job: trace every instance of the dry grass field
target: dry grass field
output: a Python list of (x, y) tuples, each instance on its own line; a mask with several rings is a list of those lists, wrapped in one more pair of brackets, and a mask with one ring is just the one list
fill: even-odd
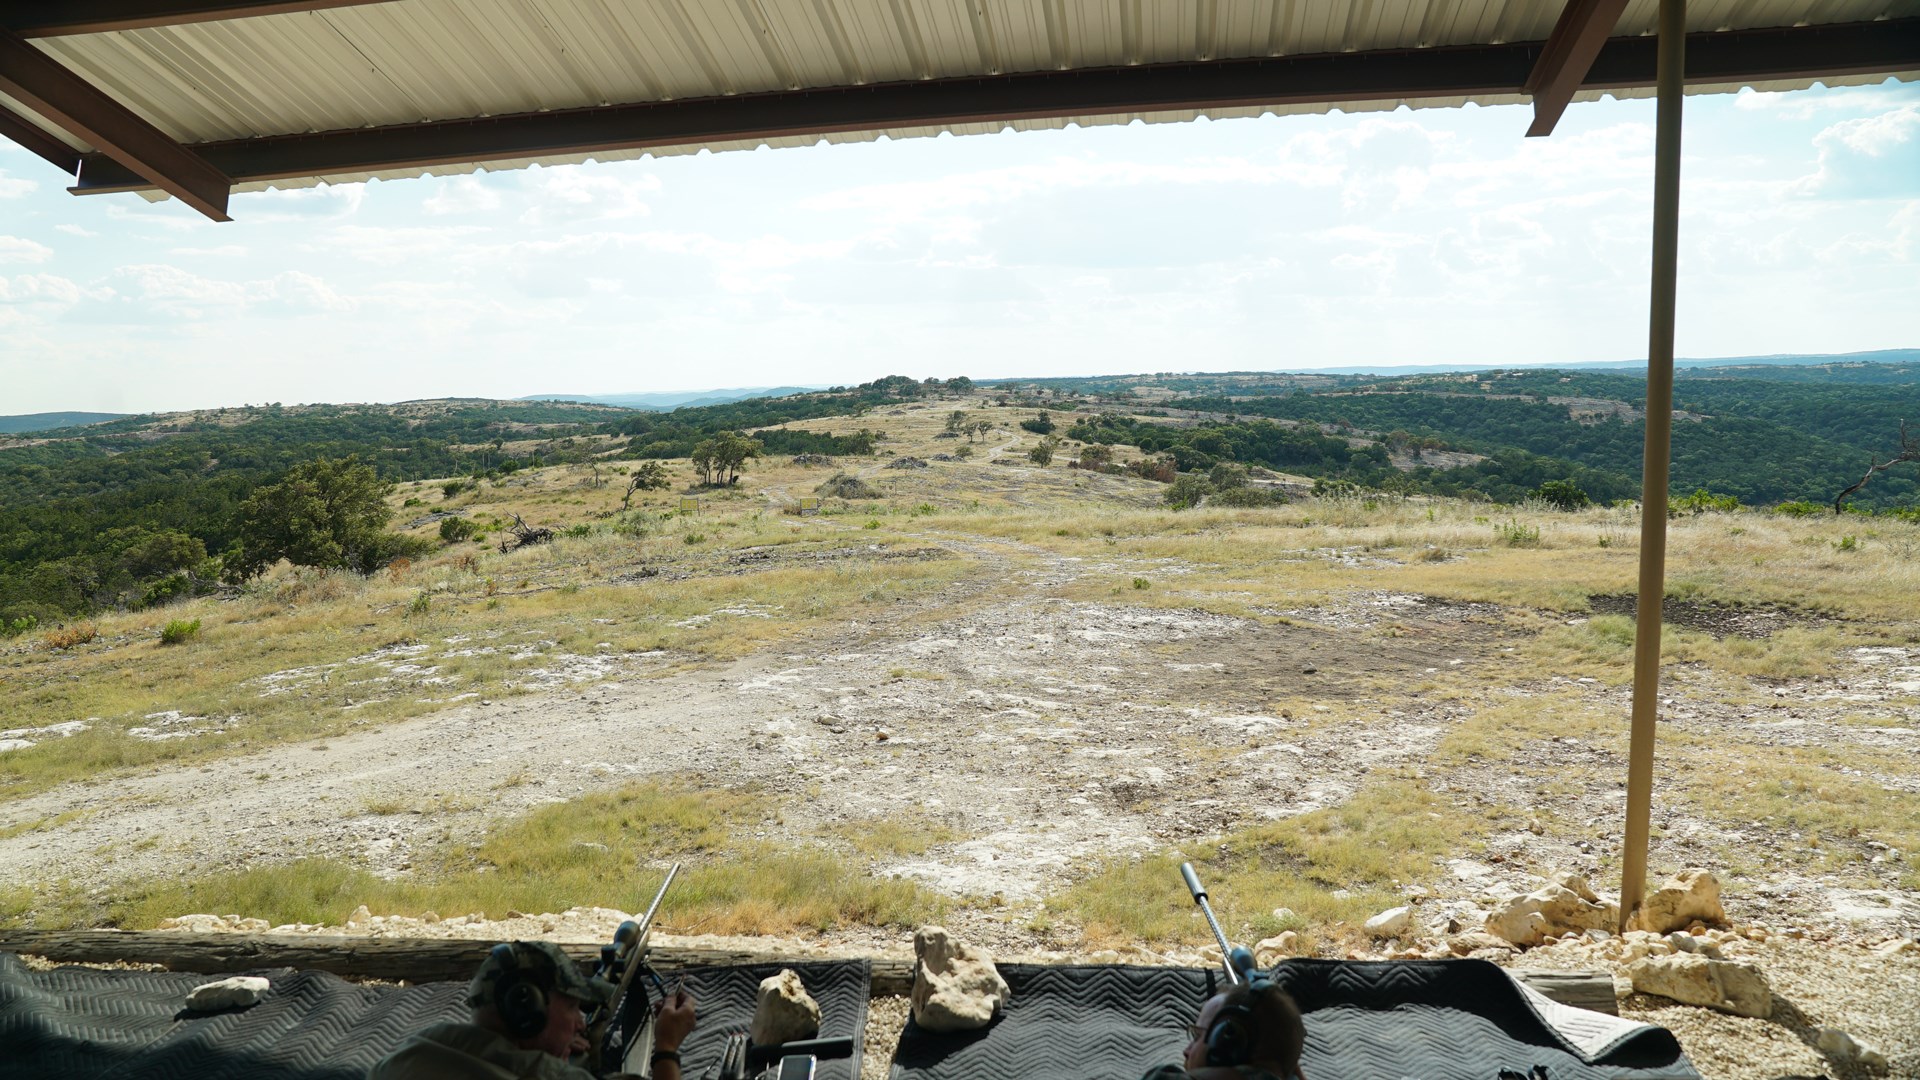
[[(339, 923), (359, 904), (393, 915), (636, 906), (664, 859), (692, 867), (667, 921), (677, 932), (805, 934), (855, 941), (938, 917), (1004, 949), (1186, 949), (1206, 939), (1172, 868), (1199, 862), (1232, 933), (1250, 940), (1290, 929), (1327, 956), (1366, 946), (1357, 924), (1412, 895), (1436, 926), (1560, 869), (1618, 884), (1639, 520), (1631, 507), (1564, 512), (1443, 500), (1304, 497), (1274, 508), (1168, 510), (1156, 482), (1071, 469), (1071, 443), (1045, 468), (1028, 461), (1024, 411), (960, 402), (993, 430), (975, 439), (939, 438), (952, 402), (798, 425), (884, 432), (879, 455), (823, 465), (754, 461), (740, 484), (682, 510), (680, 490), (623, 498), (613, 466), (547, 468), (447, 496), (437, 481), (396, 491), (397, 522), (430, 536), (448, 511), (495, 530), (514, 516), (560, 532), (552, 543), (503, 553), (498, 530), (369, 579), (283, 568), (237, 594), (96, 620), (86, 642), (29, 636), (0, 647), (7, 710), (0, 772), (0, 917), (25, 924), (150, 926), (186, 912), (233, 912), (279, 924)], [(1861, 942), (1920, 932), (1920, 526), (1894, 522), (1734, 512), (1677, 517), (1671, 534), (1653, 862), (1656, 873), (1703, 866), (1721, 875), (1735, 919)], [(840, 471), (878, 492), (801, 515), (799, 502)], [(163, 645), (165, 623), (198, 618), (198, 634)]]

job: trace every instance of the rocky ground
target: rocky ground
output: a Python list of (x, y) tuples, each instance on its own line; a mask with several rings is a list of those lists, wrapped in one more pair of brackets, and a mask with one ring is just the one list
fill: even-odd
[[(1623, 803), (1624, 755), (1580, 734), (1536, 741), (1505, 760), (1432, 765), (1435, 745), (1478, 711), (1540, 696), (1624, 716), (1626, 689), (1543, 671), (1493, 685), (1475, 677), (1510, 651), (1519, 625), (1498, 605), (1449, 602), (1410, 592), (1356, 591), (1335, 602), (1275, 609), (1268, 618), (1058, 595), (1078, 582), (1177, 577), (1184, 568), (1167, 560), (1070, 558), (1011, 541), (925, 533), (925, 547), (973, 561), (979, 571), (930, 603), (721, 666), (668, 668), (671, 656), (627, 655), (513, 700), (468, 699), (434, 715), (352, 735), (54, 789), (0, 805), (0, 881), (60, 881), (82, 862), (97, 885), (327, 854), (400, 875), (436, 846), (474, 838), (499, 817), (639, 778), (701, 776), (774, 794), (796, 836), (910, 811), (948, 826), (955, 840), (871, 866), (977, 902), (956, 910), (955, 929), (1009, 956), (1077, 956), (1022, 917), (1096, 859), (1193, 842), (1256, 822), (1342, 803), (1374, 769), (1416, 768), (1459, 805), (1511, 807), (1524, 815), (1412, 897), (1418, 930), (1389, 949), (1443, 951), (1445, 923), (1468, 924), (1557, 869), (1606, 878)], [(1781, 1005), (1769, 1019), (1749, 1019), (1627, 995), (1622, 1010), (1673, 1027), (1708, 1077), (1851, 1075), (1859, 1069), (1817, 1048), (1821, 1026), (1840, 1027), (1887, 1055), (1893, 1075), (1920, 1075), (1920, 957), (1906, 945), (1920, 929), (1920, 894), (1901, 885), (1909, 853), (1863, 841), (1846, 871), (1774, 861), (1798, 837), (1732, 807), (1662, 803), (1652, 863), (1666, 869), (1743, 860), (1772, 868), (1763, 878), (1730, 878), (1725, 907), (1735, 927), (1763, 931), (1728, 946), (1766, 971)], [(1758, 682), (1730, 696), (1721, 677), (1679, 665), (1670, 671), (1663, 729), (1676, 739), (1878, 755), (1870, 780), (1883, 792), (1920, 795), (1920, 648), (1853, 649), (1830, 679)], [(618, 913), (513, 920), (361, 921), (352, 931), (599, 939)], [(1580, 939), (1501, 956), (1519, 965), (1626, 968), (1596, 943)], [(810, 942), (762, 943), (765, 948), (905, 951), (897, 935), (851, 930)], [(1183, 962), (1194, 957), (1136, 948), (1129, 962)], [(432, 641), (425, 651), (476, 647), (473, 642)], [(725, 609), (710, 619), (753, 618), (752, 610)]]

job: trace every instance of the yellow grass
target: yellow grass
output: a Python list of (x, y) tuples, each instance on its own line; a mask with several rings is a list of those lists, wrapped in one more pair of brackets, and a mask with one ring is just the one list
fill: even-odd
[(386, 880), (336, 860), (310, 859), (190, 880), (151, 882), (102, 904), (74, 886), (50, 896), (0, 895), (0, 920), (32, 921), (41, 926), (102, 924), (130, 928), (154, 927), (164, 919), (192, 912), (234, 913), (275, 923), (341, 923), (361, 903), (377, 914), (478, 913), (500, 919), (512, 910), (544, 912), (594, 904), (634, 912), (646, 905), (670, 860), (686, 864), (666, 907), (665, 931), (777, 935), (851, 925), (906, 927), (940, 917), (945, 901), (909, 882), (874, 876), (819, 847), (750, 841), (739, 834), (768, 818), (770, 803), (755, 794), (645, 784), (542, 808), (495, 828), (470, 855), (448, 855), (442, 865), (414, 876)]

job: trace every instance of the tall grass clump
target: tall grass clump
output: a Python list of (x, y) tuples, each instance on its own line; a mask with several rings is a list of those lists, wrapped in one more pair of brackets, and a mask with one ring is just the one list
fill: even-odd
[(198, 618), (190, 620), (175, 619), (168, 622), (161, 631), (159, 639), (162, 645), (176, 645), (183, 644), (197, 637), (201, 630), (201, 622)]

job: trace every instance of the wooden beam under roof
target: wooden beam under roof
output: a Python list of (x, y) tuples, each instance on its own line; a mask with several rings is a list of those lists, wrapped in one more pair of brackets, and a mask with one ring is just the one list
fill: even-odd
[(1526, 134), (1530, 137), (1549, 135), (1579, 89), (1626, 8), (1628, 0), (1568, 0), (1522, 89), (1532, 94), (1535, 117)]
[(80, 35), (288, 13), (316, 11), (391, 2), (395, 0), (61, 0), (57, 4), (43, 0), (0, 0), (0, 29), (28, 38)]
[[(1539, 56), (1540, 44), (1510, 44), (1248, 59), (945, 79), (666, 101), (201, 143), (194, 148), (239, 183), (374, 172), (706, 143), (1021, 119), (1518, 93)], [(1916, 70), (1920, 68), (1920, 17), (1867, 23), (1704, 33), (1688, 36), (1688, 82), (1711, 84)], [(1586, 89), (1644, 87), (1655, 81), (1655, 40), (1646, 36), (1608, 40), (1583, 84)], [(88, 155), (75, 195), (149, 189), (139, 176), (98, 155)]]
[(96, 148), (100, 153), (83, 158), (81, 180), (85, 179), (85, 160), (102, 159), (175, 197), (217, 221), (229, 220), (226, 210), (232, 180), (197, 154), (183, 147), (129, 109), (14, 34), (0, 31), (0, 90), (80, 142)]

